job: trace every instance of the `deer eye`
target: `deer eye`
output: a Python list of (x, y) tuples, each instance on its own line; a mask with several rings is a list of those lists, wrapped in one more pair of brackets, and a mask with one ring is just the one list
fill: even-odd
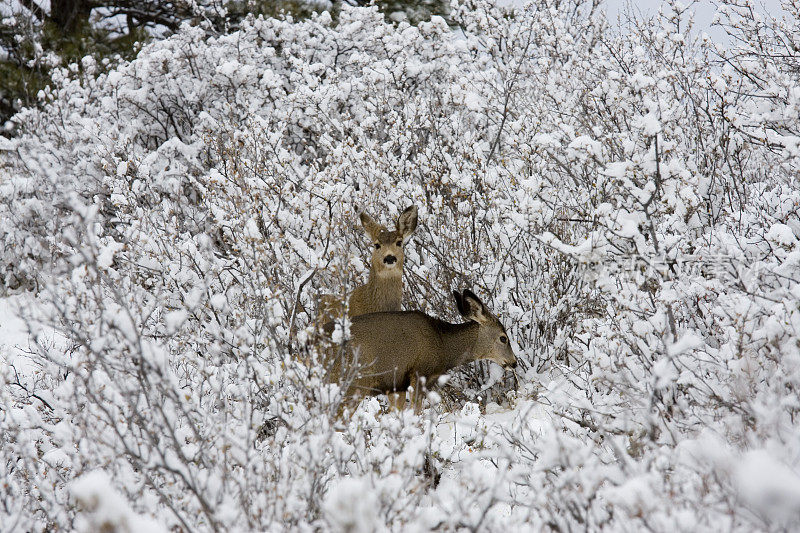
[(402, 246), (402, 240), (398, 240), (396, 244), (398, 247)]
[(375, 243), (374, 245), (375, 249), (380, 249), (381, 246), (380, 243)]
[(508, 340), (506, 336), (501, 336), (499, 340), (500, 340), (501, 343), (505, 344), (509, 341)]

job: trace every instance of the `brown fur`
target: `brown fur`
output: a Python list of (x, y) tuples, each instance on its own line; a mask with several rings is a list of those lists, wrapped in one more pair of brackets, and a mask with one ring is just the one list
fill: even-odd
[[(357, 372), (350, 389), (350, 394), (365, 395), (405, 391), (422, 377), (428, 385), (433, 385), (438, 377), (455, 367), (480, 359), (492, 360), (506, 367), (516, 367), (516, 359), (503, 326), (472, 292), (465, 290), (463, 294), (455, 293), (459, 311), (470, 321), (460, 324), (452, 324), (417, 311), (372, 313), (353, 318), (350, 329), (351, 337), (348, 351), (350, 358), (349, 364), (357, 366)], [(337, 365), (336, 373), (340, 374), (341, 368)]]
[(416, 206), (411, 205), (399, 216), (395, 231), (389, 231), (363, 211), (360, 216), (361, 222), (372, 242), (371, 262), (368, 282), (364, 285), (357, 287), (350, 296), (348, 304), (348, 316), (352, 317), (377, 312), (400, 311), (403, 295), (403, 287), (402, 276), (405, 256), (403, 248), (416, 228), (418, 219)]

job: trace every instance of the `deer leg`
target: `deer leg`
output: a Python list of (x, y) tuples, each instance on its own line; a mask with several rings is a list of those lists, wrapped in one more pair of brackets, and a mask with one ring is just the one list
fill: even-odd
[(415, 386), (413, 390), (413, 398), (412, 402), (414, 407), (415, 414), (420, 414), (422, 410), (424, 401), (427, 395), (426, 378), (422, 376), (418, 376), (415, 382)]
[(405, 391), (401, 392), (388, 392), (389, 401), (390, 405), (398, 410), (402, 410), (405, 408), (406, 398), (406, 392)]

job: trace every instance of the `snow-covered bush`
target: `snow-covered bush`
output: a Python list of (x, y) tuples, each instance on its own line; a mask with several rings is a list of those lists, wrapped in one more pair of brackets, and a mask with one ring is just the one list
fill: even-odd
[[(26, 314), (37, 342), (32, 372), (4, 368), (0, 416), (3, 480), (0, 522), (27, 529), (112, 527), (122, 530), (147, 519), (177, 530), (379, 529), (781, 529), (800, 523), (798, 491), (800, 328), (800, 193), (796, 183), (798, 76), (792, 44), (800, 27), (797, 5), (787, 4), (792, 20), (751, 22), (733, 2), (722, 7), (737, 44), (726, 50), (688, 30), (685, 9), (674, 3), (653, 21), (637, 21), (622, 36), (610, 31), (593, 2), (537, 0), (516, 11), (476, 0), (452, 5), (459, 33), (438, 17), (415, 26), (387, 24), (375, 8), (344, 8), (335, 23), (326, 13), (302, 22), (247, 18), (234, 34), (210, 38), (194, 27), (146, 47), (137, 59), (96, 78), (88, 61), (79, 80), (65, 74), (43, 111), (25, 111), (16, 117), (27, 133), (0, 145), (0, 256), (4, 287), (35, 286), (41, 304)], [(420, 227), (407, 251), (405, 307), (455, 320), (450, 289), (469, 287), (484, 295), (507, 326), (522, 365), (513, 377), (486, 363), (458, 371), (421, 414), (388, 412), (375, 397), (342, 412), (342, 387), (327, 381), (313, 333), (319, 294), (345, 294), (366, 275), (367, 242), (356, 222), (358, 208), (391, 220), (413, 202), (420, 207)]]

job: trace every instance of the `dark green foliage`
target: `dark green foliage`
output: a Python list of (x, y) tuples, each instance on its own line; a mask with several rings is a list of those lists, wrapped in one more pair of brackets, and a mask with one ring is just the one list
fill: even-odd
[(84, 16), (69, 18), (64, 17), (52, 18), (47, 16), (42, 22), (24, 11), (13, 17), (4, 18), (0, 23), (0, 125), (5, 124), (6, 133), (13, 133), (13, 125), (7, 122), (20, 108), (37, 105), (38, 93), (50, 83), (53, 68), (76, 64), (80, 71), (82, 58), (92, 56), (102, 71), (111, 68), (119, 59), (131, 59), (138, 49), (136, 43), (144, 41), (148, 36), (145, 26), (134, 26), (124, 33), (112, 28), (105, 28)]
[(441, 0), (380, 0), (375, 2), (383, 13), (392, 21), (406, 20), (413, 24), (417, 23), (424, 20), (428, 20), (435, 15), (444, 16), (446, 19), (449, 12), (449, 2)]
[(283, 0), (279, 1), (269, 0), (234, 0), (226, 4), (228, 21), (233, 25), (245, 18), (248, 14), (261, 15), (267, 17), (279, 17), (288, 15), (296, 19), (304, 19), (309, 17), (314, 13), (324, 9), (325, 5), (303, 0)]

